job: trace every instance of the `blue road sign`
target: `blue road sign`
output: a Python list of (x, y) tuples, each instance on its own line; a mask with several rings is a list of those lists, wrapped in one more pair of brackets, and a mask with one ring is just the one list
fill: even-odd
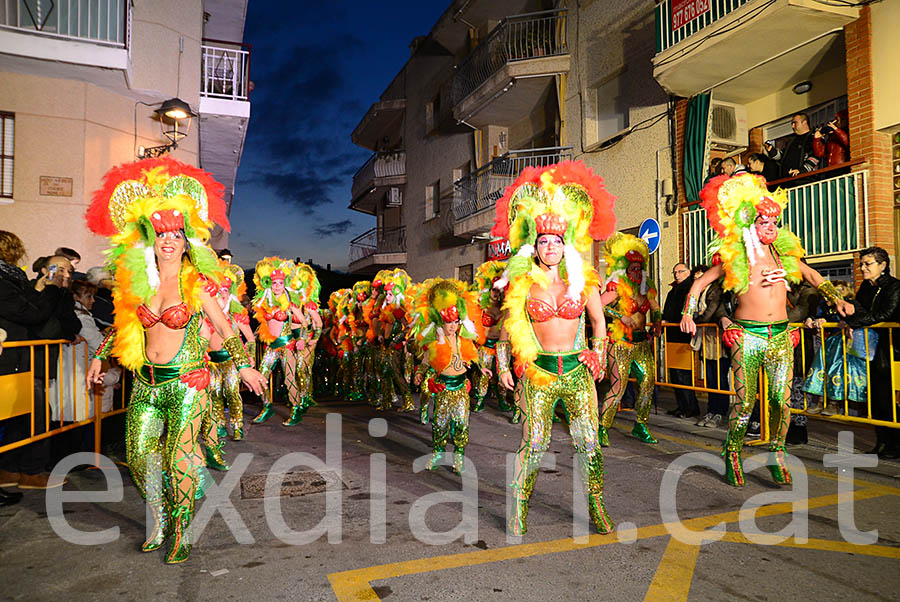
[(642, 223), (639, 229), (638, 237), (644, 240), (647, 244), (649, 248), (649, 252), (652, 254), (658, 249), (660, 242), (660, 226), (656, 219), (652, 218), (647, 218)]

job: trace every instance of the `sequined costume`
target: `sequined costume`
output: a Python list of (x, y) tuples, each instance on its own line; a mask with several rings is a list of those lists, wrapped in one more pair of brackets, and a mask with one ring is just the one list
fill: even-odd
[[(606, 345), (605, 327), (599, 297), (600, 277), (593, 268), (585, 264), (580, 256), (591, 248), (592, 239), (605, 239), (614, 229), (613, 197), (605, 190), (602, 180), (581, 163), (567, 161), (546, 167), (525, 169), (496, 205), (496, 221), (492, 231), (493, 236), (509, 239), (512, 252), (504, 276), (493, 285), (498, 288), (508, 286), (503, 307), (506, 316), (497, 350), (497, 365), (503, 379), (510, 370), (510, 351), (515, 360), (515, 372), (522, 379), (516, 388), (517, 404), (524, 408), (523, 438), (515, 461), (515, 478), (512, 484), (514, 503), (509, 522), (510, 532), (517, 535), (525, 534), (529, 502), (535, 483), (541, 458), (549, 446), (554, 409), (561, 400), (570, 418), (570, 431), (588, 498), (589, 513), (596, 528), (602, 533), (611, 532), (613, 525), (603, 502), (603, 459), (598, 437), (599, 416), (594, 379), (601, 378), (605, 367)], [(544, 350), (533, 323), (550, 321), (571, 328), (571, 320), (577, 324), (570, 350), (551, 352)], [(564, 245), (563, 255), (557, 265), (544, 267), (535, 257), (535, 248), (544, 236), (553, 237)], [(548, 291), (552, 283), (547, 272), (554, 272), (565, 287), (565, 296), (554, 306), (535, 295), (538, 290)], [(594, 326), (603, 329), (593, 339), (589, 350), (585, 336), (585, 307), (588, 299), (592, 302), (591, 318)]]
[[(608, 372), (610, 386), (601, 407), (600, 441), (603, 446), (609, 446), (608, 431), (612, 426), (630, 374), (636, 377), (639, 389), (635, 407), (635, 420), (632, 435), (647, 443), (658, 443), (651, 434), (647, 425), (651, 407), (656, 375), (656, 361), (653, 341), (646, 329), (647, 318), (658, 323), (660, 318), (656, 286), (648, 276), (646, 267), (649, 260), (649, 252), (646, 242), (632, 235), (619, 232), (608, 238), (603, 246), (607, 267), (607, 285), (603, 298), (610, 342), (608, 349)], [(637, 319), (643, 327), (636, 330), (630, 325)], [(630, 319), (627, 325), (622, 318)]]
[(486, 397), (490, 389), (494, 391), (500, 410), (507, 413), (515, 408), (509, 402), (512, 394), (499, 385), (497, 372), (495, 368), (496, 360), (496, 345), (499, 339), (499, 332), (502, 325), (501, 310), (503, 299), (503, 291), (493, 287), (494, 283), (501, 278), (507, 263), (500, 261), (488, 261), (478, 266), (470, 289), (477, 295), (478, 303), (482, 310), (482, 322), (486, 332), (485, 343), (479, 347), (479, 358), (482, 366), (490, 369), (491, 373), (479, 373), (475, 378), (475, 405), (473, 410), (477, 412), (483, 411)]
[(416, 380), (420, 382), (424, 379), (434, 404), (434, 410), (430, 419), (432, 426), (432, 456), (427, 468), (434, 470), (440, 465), (447, 443), (451, 442), (454, 446), (453, 471), (460, 475), (464, 469), (464, 456), (469, 434), (469, 393), (471, 385), (466, 376), (466, 371), (471, 364), (478, 362), (477, 345), (484, 340), (484, 331), (481, 325), (481, 312), (473, 296), (461, 281), (449, 279), (435, 279), (418, 291), (414, 303), (417, 320), (422, 326), (416, 333), (418, 347), (423, 350), (423, 359)]
[(382, 292), (377, 303), (378, 312), (376, 324), (379, 334), (377, 338), (383, 353), (383, 364), (381, 368), (382, 409), (390, 408), (396, 398), (403, 401), (397, 411), (404, 412), (414, 411), (415, 407), (409, 385), (410, 377), (406, 375), (407, 361), (406, 340), (409, 318), (405, 307), (407, 291), (411, 280), (405, 270), (398, 268), (383, 272), (379, 288)]
[(313, 396), (313, 366), (318, 342), (322, 332), (322, 320), (319, 312), (318, 303), (321, 286), (312, 267), (304, 263), (298, 263), (288, 286), (293, 306), (300, 308), (306, 325), (296, 322), (292, 323), (293, 347), (296, 368), (294, 376), (299, 395), (300, 413), (305, 414), (309, 407), (317, 405)]
[[(145, 551), (159, 549), (171, 535), (173, 541), (165, 562), (176, 563), (187, 559), (192, 545), (188, 531), (199, 489), (198, 471), (202, 465), (198, 441), (209, 376), (205, 354), (208, 342), (199, 334), (203, 323), (201, 310), (209, 277), (214, 279), (218, 268), (216, 256), (205, 243), (214, 222), (228, 228), (221, 186), (205, 172), (167, 157), (141, 161), (114, 168), (105, 175), (103, 187), (95, 193), (86, 218), (92, 232), (110, 237), (113, 247), (108, 253), (116, 284), (113, 294), (115, 309), (114, 328), (97, 350), (91, 370), (110, 355), (116, 356), (122, 366), (134, 372), (135, 376), (126, 418), (126, 447), (128, 466), (135, 484), (147, 503), (154, 521), (150, 536), (141, 548)], [(155, 312), (150, 306), (161, 284), (154, 244), (158, 236), (175, 232), (185, 243), (178, 278), (181, 303)], [(166, 328), (183, 333), (183, 342), (174, 357), (166, 363), (150, 363), (145, 354), (148, 329)], [(233, 335), (226, 340), (226, 347), (240, 341)]]

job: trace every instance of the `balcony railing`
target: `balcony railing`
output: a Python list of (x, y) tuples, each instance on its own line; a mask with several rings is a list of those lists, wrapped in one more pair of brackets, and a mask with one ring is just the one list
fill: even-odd
[(493, 207), (502, 196), (505, 190), (526, 166), (546, 166), (572, 157), (572, 147), (550, 147), (537, 149), (511, 151), (493, 160), (476, 171), (454, 183), (454, 199), (452, 208), (455, 219), (459, 221)]
[(396, 150), (394, 151), (384, 151), (373, 153), (370, 157), (356, 173), (353, 178), (351, 193), (354, 200), (368, 189), (373, 183), (375, 178), (394, 177), (401, 177), (406, 175), (406, 150)]
[(223, 42), (205, 39), (201, 47), (202, 55), (202, 71), (201, 96), (238, 101), (248, 101), (249, 85), (250, 48), (247, 44)]
[(374, 254), (391, 253), (401, 253), (406, 252), (405, 226), (394, 228), (388, 228), (382, 229), (374, 228), (357, 237), (350, 242), (350, 251), (349, 255), (350, 263), (363, 259)]
[(677, 12), (672, 15), (672, 0), (664, 0), (655, 6), (656, 38), (656, 52), (660, 53), (675, 45), (721, 18), (753, 0), (693, 0), (679, 2)]
[(459, 66), (453, 80), (452, 98), (454, 106), (474, 91), (506, 63), (543, 57), (563, 55), (568, 53), (566, 41), (566, 9), (519, 15), (503, 19)]
[(0, 28), (14, 28), (47, 36), (87, 41), (124, 48), (126, 44), (129, 15), (132, 4), (131, 0), (64, 0), (55, 2), (50, 0), (0, 0)]
[[(783, 215), (784, 226), (798, 235), (808, 256), (816, 257), (850, 253), (867, 247), (869, 238), (867, 214), (868, 205), (867, 188), (868, 172), (864, 170), (802, 185), (788, 190), (789, 201)], [(683, 232), (687, 263), (694, 265), (706, 262), (707, 247), (714, 234), (710, 227), (704, 210), (697, 205), (695, 209), (683, 213)]]

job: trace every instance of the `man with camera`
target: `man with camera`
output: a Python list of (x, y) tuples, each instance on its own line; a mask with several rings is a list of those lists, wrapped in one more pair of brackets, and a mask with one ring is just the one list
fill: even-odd
[(776, 148), (772, 140), (767, 140), (764, 145), (767, 155), (780, 163), (780, 178), (794, 177), (804, 173), (815, 171), (819, 168), (819, 158), (815, 155), (813, 147), (813, 135), (810, 129), (808, 116), (804, 113), (798, 113), (792, 116), (791, 125), (793, 132), (783, 149)]

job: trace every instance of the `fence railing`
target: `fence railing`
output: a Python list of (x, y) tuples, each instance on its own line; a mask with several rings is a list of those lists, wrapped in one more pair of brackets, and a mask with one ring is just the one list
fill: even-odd
[(454, 218), (458, 221), (490, 208), (501, 198), (505, 190), (527, 166), (546, 166), (572, 157), (572, 147), (549, 147), (529, 150), (514, 150), (496, 158), (476, 171), (454, 182), (454, 198), (452, 208)]
[(375, 178), (382, 177), (397, 177), (406, 175), (406, 150), (396, 150), (394, 151), (382, 151), (373, 153), (354, 176), (351, 190), (351, 194), (354, 199), (371, 186)]
[(568, 54), (566, 39), (566, 9), (555, 10), (507, 17), (500, 22), (458, 67), (453, 80), (452, 99), (454, 106), (471, 93), (506, 63), (542, 57)]
[(360, 235), (351, 241), (349, 255), (350, 263), (354, 262), (377, 253), (399, 253), (406, 252), (406, 245), (405, 226), (394, 228), (386, 228), (382, 229), (374, 228)]
[(753, 0), (696, 0), (678, 3), (678, 9), (674, 15), (672, 11), (672, 0), (664, 0), (655, 6), (656, 40), (656, 53), (664, 51), (714, 23), (721, 18)]
[(126, 33), (131, 7), (131, 0), (73, 0), (43, 1), (0, 0), (0, 27), (10, 27), (49, 36), (88, 41), (122, 47), (126, 46)]
[(201, 67), (202, 71), (201, 96), (231, 100), (244, 101), (248, 100), (249, 90), (250, 47), (245, 44), (204, 40), (201, 49)]
[[(868, 170), (863, 170), (797, 186), (787, 190), (789, 201), (783, 215), (784, 226), (799, 236), (808, 257), (818, 257), (854, 252), (867, 247), (869, 238), (867, 215), (868, 203)], [(707, 262), (707, 247), (714, 234), (707, 219), (705, 210), (697, 205), (682, 215), (685, 260), (690, 266)]]

